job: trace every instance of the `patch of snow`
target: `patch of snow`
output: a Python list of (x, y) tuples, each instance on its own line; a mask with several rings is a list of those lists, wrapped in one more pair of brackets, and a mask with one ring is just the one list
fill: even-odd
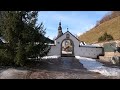
[(83, 66), (89, 70), (89, 71), (98, 72), (104, 75), (109, 76), (116, 76), (120, 77), (120, 69), (118, 68), (112, 68), (103, 66), (103, 64), (99, 62), (98, 63), (95, 59), (87, 58), (78, 56), (74, 56), (78, 59), (79, 59), (79, 62), (83, 64)]
[(72, 54), (72, 52), (70, 52), (62, 51), (62, 54)]
[[(55, 55), (53, 56), (45, 56), (40, 59), (43, 59), (55, 59), (61, 57), (56, 55)], [(34, 59), (39, 59), (41, 58), (39, 56), (36, 58), (28, 58), (29, 60)]]
[(61, 56), (57, 56), (55, 55), (53, 56), (45, 56), (41, 58), (44, 59), (55, 59)]
[(101, 46), (89, 45), (82, 45), (80, 46), (87, 47), (99, 47)]
[(55, 46), (55, 44), (49, 44), (47, 45), (54, 46)]
[(78, 37), (84, 33), (79, 32), (78, 34), (77, 32), (77, 37)]
[(99, 46), (100, 48), (100, 45), (98, 44), (91, 44), (94, 46)]
[(87, 45), (85, 42), (81, 41), (80, 43), (81, 47), (83, 45)]
[[(24, 70), (17, 70), (17, 69), (8, 68), (10, 69), (4, 70), (0, 73), (0, 79), (12, 79), (17, 77), (17, 75), (20, 75), (21, 74), (21, 76), (22, 76), (28, 72)], [(15, 77), (16, 76), (16, 77)]]

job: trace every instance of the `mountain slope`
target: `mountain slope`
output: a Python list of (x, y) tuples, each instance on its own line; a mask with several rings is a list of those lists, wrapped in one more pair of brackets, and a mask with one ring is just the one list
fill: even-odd
[(79, 40), (84, 41), (88, 43), (93, 43), (98, 42), (98, 38), (104, 34), (106, 32), (109, 34), (111, 34), (115, 40), (120, 40), (120, 16), (116, 17), (108, 21), (104, 21), (106, 22), (100, 24), (99, 26), (95, 27), (83, 34), (84, 35), (79, 36)]

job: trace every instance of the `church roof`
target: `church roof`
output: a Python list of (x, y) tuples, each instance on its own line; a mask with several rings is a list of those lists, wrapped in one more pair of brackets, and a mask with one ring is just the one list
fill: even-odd
[(56, 38), (55, 40), (56, 40), (68, 32), (69, 33), (75, 38), (79, 41), (80, 41), (80, 40), (67, 30), (64, 34), (59, 37)]

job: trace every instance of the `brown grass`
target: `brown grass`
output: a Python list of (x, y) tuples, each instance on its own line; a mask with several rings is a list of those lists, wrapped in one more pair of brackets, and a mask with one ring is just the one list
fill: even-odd
[(92, 43), (97, 42), (99, 37), (101, 36), (106, 32), (109, 34), (111, 34), (115, 40), (120, 40), (120, 16), (118, 17), (117, 17), (103, 23), (96, 27), (92, 29), (80, 36), (79, 35), (79, 39), (82, 41), (85, 41), (87, 43)]

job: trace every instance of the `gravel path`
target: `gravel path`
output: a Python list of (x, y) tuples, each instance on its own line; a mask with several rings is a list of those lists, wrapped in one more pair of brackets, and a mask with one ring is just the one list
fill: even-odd
[(22, 69), (7, 68), (9, 69), (0, 69), (0, 79), (115, 79), (115, 77), (107, 77), (102, 75), (98, 73), (87, 71), (79, 61), (73, 57), (61, 57), (63, 58), (53, 59), (49, 59), (41, 61), (36, 65), (31, 68), (30, 69), (30, 70), (24, 69), (20, 70)]

